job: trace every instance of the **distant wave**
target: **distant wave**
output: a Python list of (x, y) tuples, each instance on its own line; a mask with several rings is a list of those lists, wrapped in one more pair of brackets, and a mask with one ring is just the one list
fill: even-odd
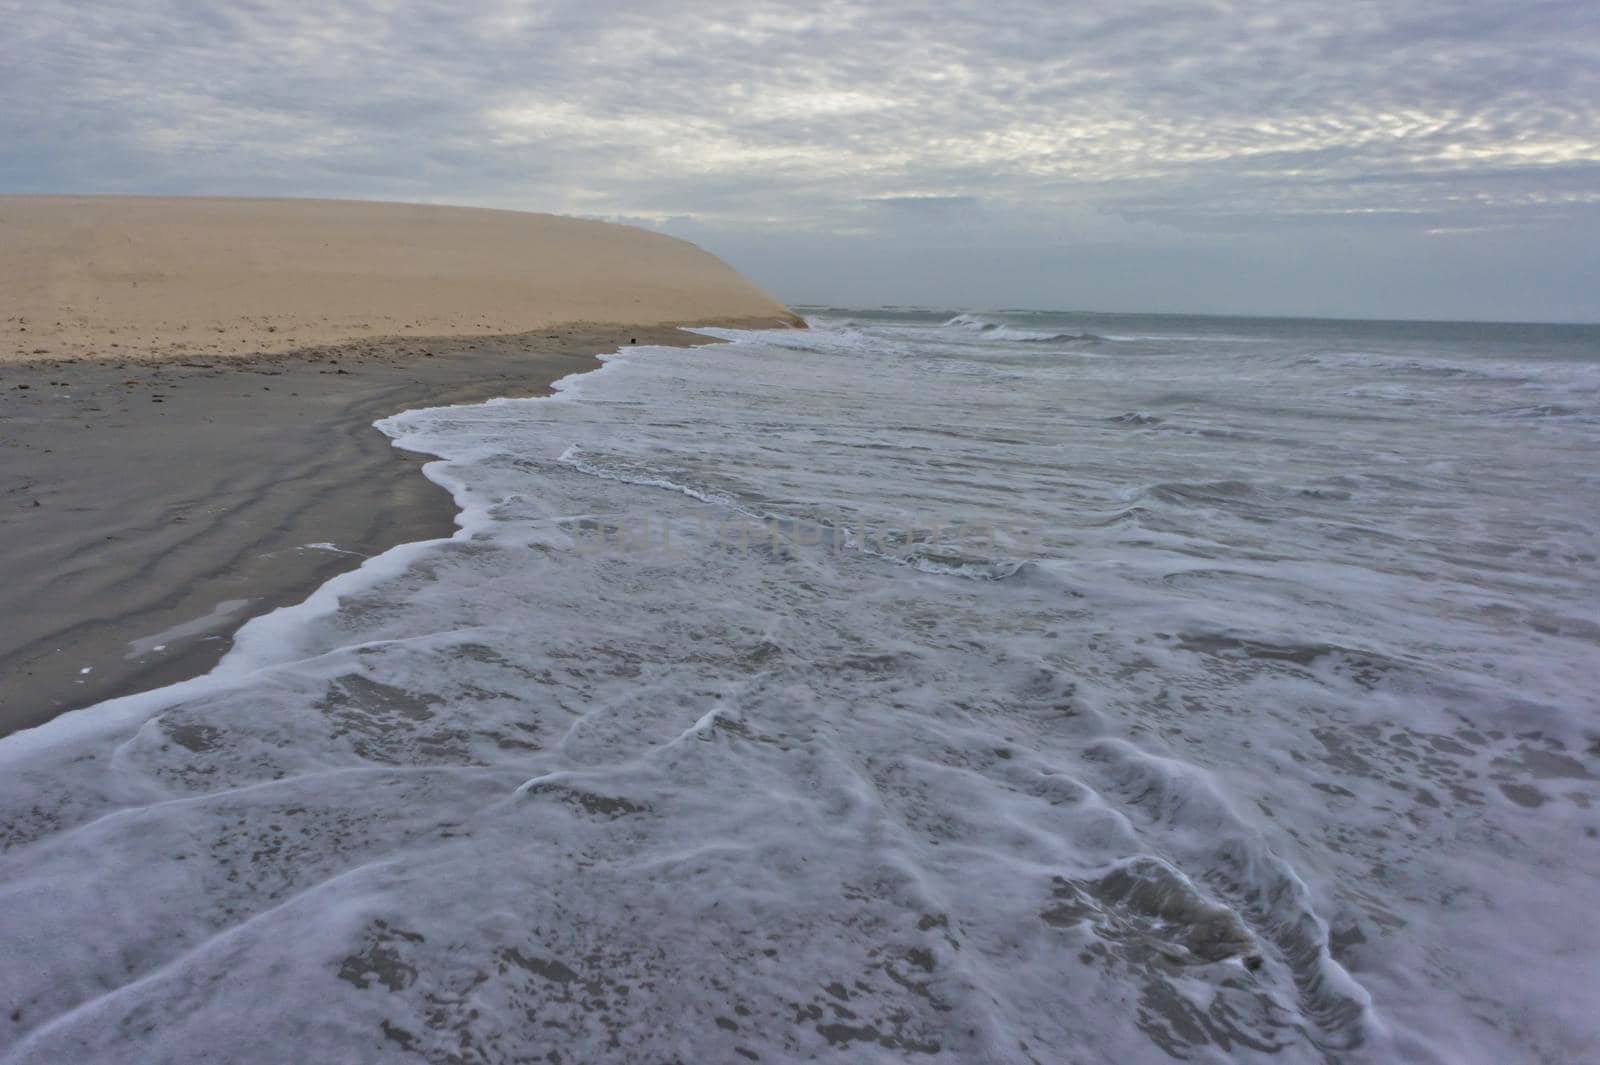
[(1526, 384), (1541, 374), (1544, 368), (1484, 360), (1466, 363), (1438, 358), (1352, 350), (1348, 351), (1321, 351), (1305, 355), (1296, 360), (1297, 364), (1325, 367), (1336, 373), (1344, 374), (1352, 370), (1372, 370), (1410, 377), (1460, 381), (1474, 383)]
[(1107, 338), (1092, 334), (1057, 333), (1053, 334), (1022, 329), (1000, 322), (991, 321), (971, 314), (960, 314), (943, 323), (946, 328), (958, 328), (982, 334), (986, 339), (1024, 343), (1094, 343), (1103, 341)]

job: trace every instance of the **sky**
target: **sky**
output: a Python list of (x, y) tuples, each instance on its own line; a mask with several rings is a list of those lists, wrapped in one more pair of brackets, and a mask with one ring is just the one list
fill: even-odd
[(1592, 1), (1316, 0), (1078, 3), (1044, 0), (812, 2), (340, 0), (227, 3), (212, 0), (0, 0), (0, 192), (314, 196), (464, 204), (573, 214), (650, 226), (704, 245), (791, 303), (1600, 322), (1600, 5)]

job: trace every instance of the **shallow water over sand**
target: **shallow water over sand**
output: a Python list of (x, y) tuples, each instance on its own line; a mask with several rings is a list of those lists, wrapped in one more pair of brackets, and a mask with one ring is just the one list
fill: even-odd
[(454, 540), (401, 548), (328, 585), (306, 605), (253, 621), (212, 676), (86, 711), (0, 743), (0, 908), (16, 962), (0, 973), (0, 1061), (125, 1060), (152, 1055), (448, 1060), (980, 1060), (1573, 1061), (1593, 1050), (1600, 871), (1594, 676), (1600, 499), (1589, 459), (1600, 434), (1600, 333), (1594, 330), (1132, 317), (830, 313), (808, 332), (722, 333), (735, 343), (700, 349), (631, 349), (551, 398), (412, 412), (383, 423), (399, 444), (443, 456), (429, 473), (456, 492), (465, 528)]

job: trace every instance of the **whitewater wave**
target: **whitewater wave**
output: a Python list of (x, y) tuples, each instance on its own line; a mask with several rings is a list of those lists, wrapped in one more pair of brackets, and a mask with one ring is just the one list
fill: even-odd
[(1022, 329), (1004, 322), (999, 322), (968, 314), (963, 314), (950, 318), (943, 326), (979, 333), (986, 341), (1029, 343), (1093, 344), (1105, 341), (1105, 337), (1087, 333), (1051, 333)]
[[(191, 1057), (656, 1060), (899, 1060), (1570, 1061), (1596, 1032), (1584, 988), (1596, 933), (1547, 916), (1600, 906), (1596, 858), (1570, 842), (1600, 808), (1600, 759), (1591, 742), (1595, 497), (1571, 488), (1595, 442), (1580, 372), (1503, 361), (1520, 383), (1409, 373), (1404, 384), (1437, 418), (1412, 419), (1371, 393), (1414, 354), (1399, 341), (1373, 364), (1308, 363), (1296, 333), (1271, 350), (1172, 344), (1165, 359), (1036, 359), (979, 317), (946, 323), (969, 340), (941, 344), (936, 320), (887, 325), (862, 315), (802, 332), (713, 331), (733, 343), (702, 349), (630, 348), (546, 398), (409, 412), (380, 423), (462, 508), (457, 535), (371, 558), (300, 605), (250, 621), (212, 675), (104, 705), (0, 742), (0, 899), (10, 964), (0, 968), (0, 1062)], [(1030, 552), (939, 532), (983, 525), (1036, 531)], [(723, 514), (777, 535), (726, 535)]]

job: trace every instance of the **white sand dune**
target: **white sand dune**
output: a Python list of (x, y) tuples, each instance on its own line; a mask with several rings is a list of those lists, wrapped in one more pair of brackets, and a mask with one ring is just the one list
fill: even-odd
[(562, 324), (800, 324), (784, 306), (724, 263), (691, 243), (634, 227), (541, 214), (472, 208), (346, 201), (186, 198), (0, 196), (0, 360), (101, 356), (160, 359), (281, 351), (368, 337), (511, 334)]

